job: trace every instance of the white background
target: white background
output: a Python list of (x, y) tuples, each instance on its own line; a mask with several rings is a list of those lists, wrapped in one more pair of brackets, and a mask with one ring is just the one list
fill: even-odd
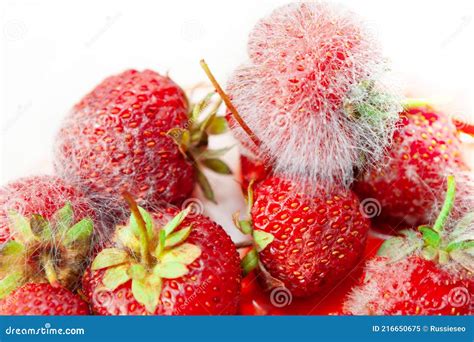
[[(1, 54), (1, 100), (0, 183), (36, 172), (50, 172), (51, 145), (61, 117), (83, 96), (105, 77), (128, 68), (150, 68), (162, 73), (168, 72), (173, 79), (185, 88), (206, 80), (198, 61), (205, 57), (222, 84), (234, 68), (246, 58), (246, 41), (248, 33), (257, 20), (285, 1), (276, 0), (256, 1), (136, 1), (46, 1), (1, 1), (0, 24)], [(386, 52), (404, 82), (406, 91), (414, 95), (434, 98), (453, 113), (469, 118), (474, 117), (474, 71), (474, 1), (369, 1), (343, 1), (367, 19), (382, 41)], [(238, 187), (232, 181), (228, 181), (228, 192), (219, 195), (226, 202)]]

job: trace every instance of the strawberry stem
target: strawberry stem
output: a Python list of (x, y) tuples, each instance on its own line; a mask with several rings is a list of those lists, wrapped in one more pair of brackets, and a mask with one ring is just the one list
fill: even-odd
[(206, 63), (203, 59), (199, 62), (201, 66), (217, 92), (225, 103), (227, 107), (231, 112), (235, 119), (250, 138), (257, 147), (261, 147), (261, 141), (254, 133), (241, 117), (237, 110), (219, 84)]
[(446, 222), (451, 212), (454, 205), (456, 187), (455, 176), (451, 175), (447, 177), (447, 190), (445, 200), (442, 208), (440, 213), (435, 222), (433, 229), (436, 232), (440, 233), (443, 229)]
[(236, 248), (239, 249), (245, 248), (253, 246), (253, 241), (251, 240), (247, 240), (245, 241), (240, 242), (236, 243), (235, 244)]
[(148, 233), (146, 228), (146, 224), (139, 210), (136, 202), (133, 198), (131, 194), (127, 192), (124, 192), (123, 195), (124, 198), (127, 202), (133, 215), (136, 219), (139, 230), (140, 238), (140, 246), (141, 260), (146, 266), (151, 267), (152, 263), (151, 255), (149, 250), (149, 246)]

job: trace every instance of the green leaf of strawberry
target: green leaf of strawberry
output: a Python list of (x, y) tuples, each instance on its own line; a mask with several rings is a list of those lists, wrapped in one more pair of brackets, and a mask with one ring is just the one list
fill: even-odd
[(377, 255), (387, 257), (393, 262), (400, 260), (409, 255), (424, 245), (422, 239), (408, 231), (404, 231), (400, 233), (402, 233), (408, 233), (403, 237), (395, 237), (387, 240), (382, 244), (377, 253)]
[(190, 207), (189, 207), (182, 211), (178, 214), (170, 221), (163, 227), (163, 231), (164, 231), (166, 236), (167, 236), (173, 232), (183, 221), (189, 213), (191, 209)]
[(193, 226), (189, 226), (169, 235), (166, 239), (165, 243), (165, 247), (168, 248), (183, 243), (189, 235), (191, 231), (192, 227)]
[(31, 216), (30, 223), (31, 229), (34, 235), (39, 237), (39, 238), (43, 240), (51, 238), (53, 234), (49, 222), (43, 217), (40, 215), (34, 214)]
[[(23, 277), (15, 277), (16, 282), (14, 289), (18, 288), (28, 281), (47, 281), (54, 286), (71, 287), (75, 285), (83, 270), (85, 257), (90, 250), (90, 241), (93, 231), (93, 220), (85, 218), (74, 224), (74, 211), (71, 203), (67, 202), (64, 206), (55, 212), (48, 220), (39, 214), (32, 214), (28, 217), (11, 210), (8, 213), (13, 240), (7, 242), (0, 247), (0, 276), (7, 274), (13, 269), (19, 269)], [(11, 287), (7, 285), (6, 290), (11, 291)], [(5, 281), (13, 278), (7, 277)]]
[(429, 227), (427, 226), (421, 226), (417, 229), (423, 234), (423, 238), (426, 243), (430, 246), (434, 248), (438, 247), (441, 241), (441, 238), (439, 234)]
[(251, 212), (254, 201), (253, 180), (250, 180), (246, 197), (247, 207), (246, 218), (240, 221), (240, 213), (238, 212), (233, 215), (233, 221), (237, 228), (244, 234), (252, 236), (254, 248), (253, 248), (243, 257), (241, 264), (243, 271), (244, 276), (249, 273), (254, 269), (261, 266), (258, 258), (258, 254), (267, 248), (274, 240), (274, 236), (270, 233), (260, 230), (256, 230), (254, 229), (251, 217)]
[(75, 242), (88, 239), (91, 235), (93, 231), (93, 222), (90, 218), (86, 218), (73, 225), (69, 230), (67, 230), (64, 242), (65, 245), (69, 245)]
[(223, 117), (215, 117), (210, 124), (207, 131), (209, 134), (218, 135), (227, 132), (228, 125), (227, 124), (227, 120)]
[(71, 203), (67, 202), (64, 206), (64, 207), (58, 210), (53, 216), (53, 221), (55, 225), (55, 228), (59, 231), (63, 231), (69, 228), (73, 223), (74, 218), (73, 217), (73, 209)]
[(244, 276), (248, 274), (253, 270), (258, 267), (259, 262), (258, 261), (258, 254), (256, 250), (257, 249), (251, 249), (244, 257), (241, 262), (241, 268), (242, 266)]
[(209, 182), (206, 177), (201, 168), (207, 168), (220, 174), (227, 175), (232, 173), (228, 165), (217, 158), (227, 151), (225, 149), (213, 150), (207, 150), (209, 134), (220, 134), (225, 132), (227, 128), (226, 118), (217, 116), (217, 111), (223, 101), (219, 100), (211, 107), (212, 98), (214, 94), (210, 93), (203, 100), (194, 105), (188, 115), (189, 119), (187, 128), (176, 127), (166, 132), (173, 140), (177, 144), (180, 151), (186, 159), (192, 163), (196, 171), (198, 184), (202, 190), (206, 198), (215, 202), (215, 197)]
[(163, 252), (165, 248), (166, 242), (166, 231), (163, 229), (161, 229), (158, 235), (158, 243), (156, 248), (154, 252), (155, 257), (157, 257), (158, 258)]
[(448, 176), (447, 181), (447, 188), (445, 201), (433, 227), (426, 226), (421, 226), (417, 229), (421, 232), (422, 236), (420, 237), (413, 231), (407, 230), (403, 232), (406, 237), (397, 237), (386, 240), (382, 245), (377, 254), (381, 256), (387, 257), (392, 261), (396, 261), (415, 253), (419, 250), (422, 257), (427, 260), (437, 261), (441, 264), (445, 264), (452, 260), (460, 265), (470, 271), (474, 270), (474, 258), (469, 252), (474, 249), (474, 237), (472, 234), (472, 225), (474, 221), (474, 213), (468, 213), (457, 222), (450, 234), (445, 234), (445, 227), (447, 224), (449, 216), (453, 208), (456, 189), (456, 184), (454, 176)]
[(139, 303), (143, 304), (148, 312), (153, 313), (158, 305), (161, 291), (161, 280), (158, 276), (157, 278), (151, 279), (146, 278), (142, 280), (133, 279), (132, 284), (132, 292), (135, 298)]
[(22, 242), (27, 243), (36, 238), (31, 228), (30, 221), (25, 217), (14, 211), (9, 211), (8, 214), (11, 224), (11, 226), (15, 239)]
[(118, 265), (110, 268), (106, 271), (102, 280), (106, 288), (112, 291), (132, 278), (129, 274), (129, 269), (128, 265)]
[[(138, 211), (139, 210), (142, 217), (145, 222), (147, 234), (150, 238), (153, 234), (153, 221), (150, 214), (144, 209), (140, 207), (138, 207)], [(135, 236), (139, 237), (140, 235), (139, 229), (138, 227), (138, 223), (134, 215), (133, 214), (130, 218), (130, 224), (131, 230)]]
[(232, 172), (230, 168), (226, 163), (219, 159), (215, 158), (208, 158), (210, 159), (206, 159), (202, 160), (203, 165), (209, 169), (210, 169), (215, 172), (221, 174), (228, 175), (232, 174)]
[(196, 170), (197, 172), (197, 181), (199, 186), (203, 192), (204, 196), (211, 201), (215, 203), (216, 203), (215, 198), (215, 196), (211, 186), (207, 178), (201, 170)]
[(132, 213), (128, 225), (119, 227), (114, 237), (117, 246), (124, 247), (105, 248), (95, 257), (91, 267), (92, 271), (105, 270), (102, 280), (103, 285), (110, 290), (114, 290), (121, 285), (131, 281), (132, 293), (136, 301), (145, 306), (147, 312), (154, 313), (158, 304), (161, 293), (162, 279), (174, 279), (179, 278), (189, 273), (188, 266), (201, 256), (201, 250), (198, 246), (185, 242), (193, 228), (189, 226), (179, 229), (192, 208), (189, 207), (177, 214), (162, 227), (156, 227), (151, 215), (142, 208), (139, 208), (129, 194), (123, 194), (129, 203)]
[(201, 254), (200, 248), (192, 244), (184, 243), (176, 247), (167, 251), (162, 255), (161, 260), (164, 263), (168, 263), (172, 262), (181, 263), (185, 265), (188, 265), (195, 261)]
[(154, 274), (162, 278), (173, 279), (181, 277), (189, 272), (188, 268), (183, 263), (175, 262), (164, 262), (156, 265), (153, 270), (153, 274)]
[(12, 240), (0, 245), (0, 254), (2, 258), (11, 256), (20, 255), (25, 252), (25, 246), (21, 243), (17, 241), (13, 240)]
[(0, 300), (9, 294), (18, 287), (19, 287), (18, 283), (22, 283), (24, 276), (23, 272), (19, 271), (13, 271), (0, 280)]
[(106, 248), (101, 251), (95, 258), (91, 266), (92, 270), (97, 270), (110, 267), (125, 263), (130, 260), (129, 254), (124, 250), (116, 248)]
[(275, 237), (271, 234), (260, 230), (254, 230), (253, 232), (253, 236), (257, 251), (258, 252), (260, 252), (264, 250), (269, 244), (273, 242), (274, 238)]

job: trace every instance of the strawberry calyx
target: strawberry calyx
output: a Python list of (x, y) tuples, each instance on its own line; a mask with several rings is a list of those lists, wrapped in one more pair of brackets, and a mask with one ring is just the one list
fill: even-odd
[(8, 212), (10, 223), (9, 227), (12, 233), (12, 239), (0, 245), (0, 299), (11, 293), (11, 292), (29, 281), (42, 282), (48, 281), (54, 287), (63, 286), (71, 289), (76, 283), (84, 266), (84, 261), (90, 249), (90, 245), (94, 224), (90, 218), (84, 218), (76, 223), (74, 219), (74, 213), (72, 205), (68, 202), (48, 220), (38, 214), (34, 214), (29, 218), (24, 216), (17, 212), (12, 210)]
[(240, 212), (234, 213), (233, 218), (234, 224), (242, 233), (251, 237), (253, 246), (247, 253), (242, 260), (241, 265), (244, 276), (248, 274), (255, 269), (261, 266), (259, 262), (258, 253), (264, 250), (274, 239), (273, 235), (264, 231), (254, 229), (251, 217), (251, 211), (254, 201), (253, 180), (251, 180), (248, 187), (246, 199), (247, 207), (244, 219), (240, 219)]
[(469, 213), (456, 222), (453, 230), (447, 232), (445, 229), (451, 212), (454, 206), (456, 187), (455, 177), (451, 175), (447, 177), (447, 190), (444, 202), (440, 212), (437, 218), (432, 226), (424, 225), (418, 227), (418, 232), (410, 230), (401, 231), (402, 236), (389, 239), (383, 243), (377, 254), (380, 256), (388, 257), (391, 261), (397, 261), (409, 255), (419, 252), (422, 257), (427, 260), (435, 261), (442, 265), (452, 261), (457, 263), (469, 271), (474, 272), (474, 238), (473, 234), (474, 218), (474, 212)]
[(132, 293), (136, 301), (145, 306), (148, 313), (153, 314), (159, 305), (163, 279), (176, 279), (184, 276), (189, 273), (188, 266), (197, 260), (201, 254), (201, 250), (198, 246), (185, 242), (192, 230), (192, 225), (177, 230), (190, 212), (190, 207), (180, 212), (162, 227), (157, 227), (151, 214), (136, 204), (129, 194), (123, 194), (131, 208), (131, 215), (127, 226), (117, 226), (114, 237), (115, 247), (103, 249), (95, 258), (91, 266), (92, 271), (105, 270), (102, 280), (102, 285), (106, 290), (113, 291), (130, 280)]
[(188, 115), (188, 120), (186, 128), (174, 128), (168, 131), (167, 133), (177, 145), (180, 151), (186, 159), (192, 163), (195, 168), (197, 175), (197, 181), (206, 198), (215, 202), (215, 197), (209, 182), (203, 172), (203, 168), (209, 169), (219, 174), (228, 175), (233, 173), (226, 163), (219, 158), (229, 151), (232, 147), (211, 150), (207, 149), (209, 136), (222, 134), (227, 131), (227, 122), (225, 117), (217, 116), (217, 111), (223, 100), (212, 101), (214, 93), (210, 93), (201, 101), (194, 105)]
[(370, 80), (365, 80), (360, 82), (353, 90), (349, 92), (348, 97), (343, 102), (343, 108), (346, 115), (351, 119), (355, 120), (368, 117), (375, 122), (379, 120), (386, 120), (389, 113), (382, 109), (387, 108), (393, 103), (393, 99), (389, 94), (378, 91), (375, 87), (375, 82)]

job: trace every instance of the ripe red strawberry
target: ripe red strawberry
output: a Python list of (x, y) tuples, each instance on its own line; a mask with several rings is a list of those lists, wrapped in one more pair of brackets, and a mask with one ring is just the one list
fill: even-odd
[(77, 295), (62, 287), (54, 287), (47, 283), (28, 283), (19, 288), (7, 297), (0, 301), (0, 315), (86, 315), (90, 314), (88, 304)]
[(396, 237), (388, 240), (383, 244), (376, 257), (367, 263), (364, 273), (359, 285), (352, 290), (345, 305), (345, 311), (350, 314), (377, 315), (468, 315), (474, 313), (474, 242), (472, 234), (474, 230), (474, 212), (467, 213), (461, 220), (448, 220), (454, 203), (455, 185), (454, 179), (451, 175), (448, 179), (448, 190), (445, 202), (440, 214), (432, 226), (419, 226), (419, 233), (409, 230), (402, 231), (403, 237)]
[(235, 246), (221, 227), (204, 216), (198, 215), (190, 217), (189, 209), (179, 212), (173, 208), (167, 208), (164, 212), (149, 214), (130, 200), (132, 211), (132, 215), (127, 226), (117, 227), (116, 236), (112, 246), (101, 251), (97, 256), (83, 278), (83, 290), (90, 300), (94, 313), (102, 315), (207, 315), (236, 314), (239, 305), (241, 272), (238, 255)]
[(74, 107), (62, 125), (57, 140), (55, 167), (58, 173), (79, 184), (90, 194), (101, 194), (112, 197), (125, 191), (132, 191), (134, 196), (143, 203), (151, 207), (158, 205), (161, 201), (177, 203), (188, 197), (193, 190), (196, 178), (202, 183), (207, 195), (212, 198), (208, 185), (200, 171), (194, 168), (199, 164), (206, 165), (217, 171), (228, 173), (228, 169), (220, 163), (215, 167), (216, 161), (198, 163), (195, 150), (202, 152), (207, 144), (207, 136), (225, 121), (216, 117), (214, 110), (203, 122), (199, 121), (200, 112), (208, 103), (209, 97), (188, 115), (188, 104), (184, 91), (168, 77), (162, 76), (151, 70), (140, 71), (128, 70), (117, 75), (108, 77)]
[(382, 216), (405, 220), (409, 223), (416, 224), (426, 222), (431, 209), (436, 201), (441, 202), (446, 176), (452, 172), (456, 173), (467, 168), (462, 161), (460, 148), (461, 144), (455, 125), (447, 115), (437, 111), (428, 105), (421, 105), (407, 108), (400, 116), (399, 125), (393, 139), (393, 144), (389, 150), (387, 161), (366, 172), (356, 184), (355, 191), (362, 198), (374, 198), (380, 203), (382, 210)]
[(0, 248), (0, 300), (27, 282), (41, 283), (48, 281), (54, 286), (62, 286), (72, 289), (76, 287), (85, 267), (86, 260), (91, 250), (91, 238), (93, 233), (94, 221), (95, 216), (85, 197), (78, 191), (59, 178), (48, 176), (36, 176), (18, 180), (7, 185), (0, 190), (0, 227), (3, 238)]
[(246, 315), (329, 315), (342, 314), (342, 306), (349, 291), (356, 285), (362, 271), (363, 261), (374, 256), (376, 251), (384, 241), (377, 237), (369, 235), (363, 258), (358, 264), (356, 268), (346, 275), (343, 280), (332, 287), (330, 296), (325, 292), (308, 297), (298, 298), (285, 298), (282, 290), (276, 289), (271, 292), (266, 292), (259, 286), (255, 272), (248, 274), (242, 281), (242, 296), (240, 310), (239, 314)]
[(240, 158), (241, 164), (241, 186), (243, 190), (247, 190), (251, 181), (257, 183), (262, 180), (267, 176), (267, 172), (264, 163), (260, 161), (250, 157), (243, 155), (242, 154)]
[[(363, 252), (370, 224), (367, 218), (363, 216), (358, 199), (350, 190), (338, 189), (330, 193), (319, 189), (317, 196), (310, 196), (297, 192), (290, 181), (273, 176), (256, 185), (255, 192), (249, 191), (249, 202), (252, 223), (240, 220), (239, 224), (244, 233), (252, 233), (258, 255), (258, 260), (277, 286), (286, 287), (293, 296), (307, 296), (318, 292), (339, 280), (352, 269)], [(252, 251), (243, 259), (244, 269), (248, 269), (255, 265), (256, 252)]]

